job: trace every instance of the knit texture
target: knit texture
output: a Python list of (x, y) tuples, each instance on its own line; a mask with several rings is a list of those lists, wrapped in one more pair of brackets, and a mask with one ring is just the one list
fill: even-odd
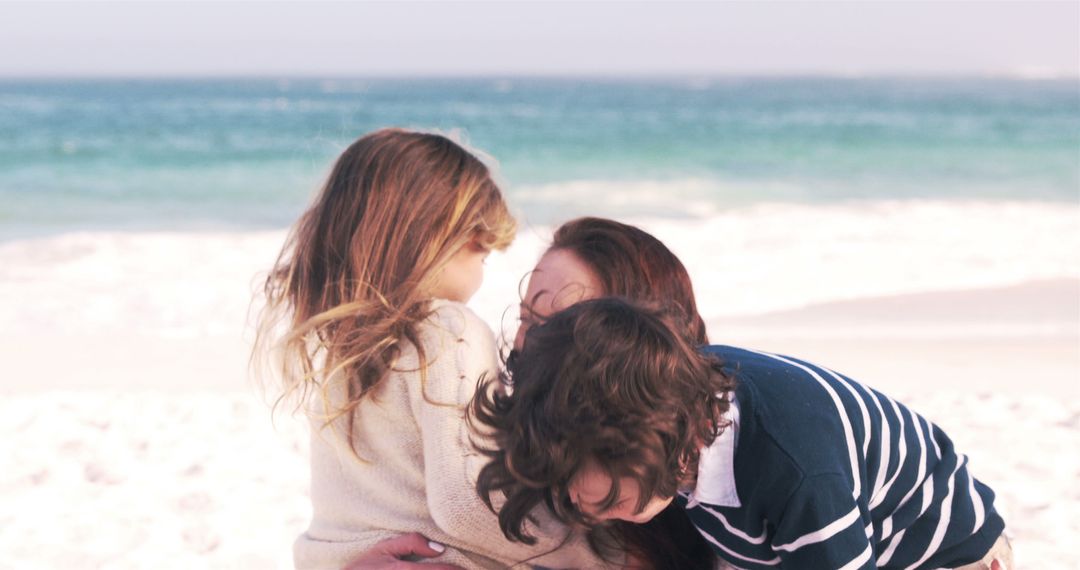
[(426, 377), (422, 380), (415, 346), (406, 344), (396, 368), (354, 412), (354, 432), (358, 459), (343, 436), (348, 423), (341, 419), (325, 429), (319, 416), (322, 406), (316, 402), (313, 408), (311, 454), (313, 518), (309, 528), (294, 543), (294, 559), (297, 569), (338, 569), (378, 541), (414, 530), (449, 547), (437, 560), (470, 568), (505, 568), (521, 562), (553, 568), (600, 568), (605, 566), (589, 549), (582, 533), (569, 531), (540, 508), (535, 513), (538, 522), (528, 529), (540, 540), (533, 546), (508, 541), (499, 529), (497, 518), (482, 502), (475, 489), (476, 478), (486, 459), (473, 448), (463, 411), (482, 377), (491, 378), (497, 373), (496, 348), (492, 332), (480, 318), (462, 304), (438, 300), (433, 305), (434, 312), (421, 326), (420, 335), (427, 361)]

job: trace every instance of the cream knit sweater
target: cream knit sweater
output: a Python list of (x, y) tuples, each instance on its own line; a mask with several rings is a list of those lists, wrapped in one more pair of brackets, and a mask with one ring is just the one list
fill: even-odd
[(294, 558), (297, 569), (338, 569), (380, 540), (415, 530), (449, 547), (436, 561), (471, 568), (505, 568), (526, 560), (527, 564), (558, 568), (600, 568), (605, 566), (588, 548), (582, 535), (558, 524), (542, 508), (535, 511), (540, 526), (530, 526), (530, 533), (539, 539), (535, 547), (508, 541), (500, 531), (496, 516), (481, 502), (475, 490), (475, 480), (486, 459), (472, 448), (462, 410), (474, 394), (479, 377), (496, 375), (496, 349), (492, 332), (472, 311), (457, 302), (434, 301), (434, 312), (420, 329), (428, 365), (425, 384), (422, 388), (415, 347), (405, 347), (396, 369), (381, 384), (374, 396), (363, 401), (355, 412), (354, 435), (362, 461), (356, 458), (341, 434), (346, 425), (343, 421), (320, 431), (321, 419), (312, 419), (311, 455), (313, 519), (308, 530), (294, 543)]

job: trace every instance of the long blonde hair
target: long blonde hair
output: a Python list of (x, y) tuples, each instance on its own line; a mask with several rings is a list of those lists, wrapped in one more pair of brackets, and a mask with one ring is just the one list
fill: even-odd
[(505, 249), (514, 237), (516, 225), (487, 166), (463, 147), (442, 135), (384, 128), (361, 137), (341, 154), (313, 205), (298, 219), (263, 286), (266, 304), (260, 317), (254, 356), (269, 356), (282, 377), (277, 404), (292, 399), (298, 408), (316, 394), (322, 397), (325, 425), (347, 414), (349, 421), (348, 438), (352, 446), (352, 417), (357, 407), (395, 367), (405, 342), (416, 346), (422, 383), (427, 363), (417, 326), (431, 314), (430, 292), (440, 271), (455, 252), (472, 242), (489, 249)]

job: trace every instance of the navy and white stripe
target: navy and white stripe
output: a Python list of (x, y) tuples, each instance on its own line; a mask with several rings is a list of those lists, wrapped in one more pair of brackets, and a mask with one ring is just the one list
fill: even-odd
[(711, 346), (704, 350), (720, 357), (739, 383), (736, 391), (740, 421), (732, 466), (738, 500), (728, 505), (697, 504), (688, 493), (679, 498), (697, 528), (723, 559), (738, 568), (858, 569), (877, 568), (923, 569), (961, 566), (983, 558), (1003, 530), (1004, 523), (993, 507), (994, 492), (969, 475), (967, 457), (956, 452), (947, 436), (939, 428), (893, 399), (831, 370), (794, 358), (724, 346)]

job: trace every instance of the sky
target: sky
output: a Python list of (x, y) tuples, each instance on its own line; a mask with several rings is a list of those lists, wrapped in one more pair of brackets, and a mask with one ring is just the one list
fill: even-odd
[(0, 77), (322, 76), (723, 75), (981, 75), (1035, 77), (1080, 77), (1080, 2), (726, 2), (722, 3), (534, 2), (379, 2), (357, 3), (285, 2), (170, 2), (152, 1), (124, 3), (80, 2), (0, 2)]

